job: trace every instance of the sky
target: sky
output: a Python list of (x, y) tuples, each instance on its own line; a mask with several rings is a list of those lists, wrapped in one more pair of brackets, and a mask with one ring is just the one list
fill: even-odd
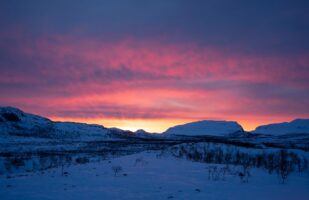
[(309, 118), (309, 1), (291, 0), (127, 0), (0, 0), (0, 105), (17, 107), (27, 112), (38, 114), (59, 121), (72, 121), (101, 124), (107, 127), (117, 127), (133, 131), (141, 128), (151, 132), (161, 132), (173, 125), (206, 119), (238, 121), (247, 130), (252, 130), (258, 125), (292, 120), (296, 118)]

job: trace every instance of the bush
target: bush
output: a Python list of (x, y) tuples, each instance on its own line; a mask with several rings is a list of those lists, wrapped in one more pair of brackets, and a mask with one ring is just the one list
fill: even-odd
[(122, 171), (122, 167), (120, 166), (113, 166), (112, 169), (113, 173), (114, 171), (114, 176), (115, 176)]
[(75, 159), (75, 162), (79, 164), (84, 164), (89, 162), (89, 159), (86, 157), (79, 157)]
[(292, 171), (292, 166), (288, 152), (285, 150), (281, 150), (279, 154), (279, 167), (277, 171), (281, 178), (282, 183), (284, 184), (288, 176)]
[(24, 159), (18, 158), (14, 158), (11, 160), (11, 164), (16, 167), (24, 166), (25, 164), (23, 160)]
[[(253, 167), (262, 168), (268, 171), (271, 175), (273, 172), (277, 172), (280, 178), (282, 183), (285, 183), (290, 173), (297, 171), (302, 173), (308, 169), (308, 161), (305, 157), (301, 157), (297, 154), (286, 150), (282, 150), (275, 152), (265, 152), (257, 154), (250, 154), (246, 152), (242, 152), (236, 149), (230, 149), (226, 150), (219, 146), (220, 147), (211, 148), (206, 145), (201, 148), (197, 145), (193, 144), (182, 144), (184, 145), (174, 146), (173, 149), (169, 149), (174, 156), (178, 157), (182, 157), (192, 161), (210, 163), (231, 165), (241, 166), (241, 169), (234, 175), (238, 175), (243, 182), (248, 182), (248, 178), (250, 177), (250, 169)], [(217, 180), (224, 179), (225, 174), (227, 170), (218, 168), (214, 166), (208, 168), (208, 180)]]
[(134, 166), (139, 166), (137, 165), (144, 166), (148, 164), (148, 162), (146, 161), (141, 157), (139, 159), (138, 157), (135, 161)]

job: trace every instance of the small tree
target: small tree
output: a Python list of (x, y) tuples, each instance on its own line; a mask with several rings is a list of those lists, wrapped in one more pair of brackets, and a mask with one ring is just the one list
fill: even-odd
[(115, 176), (120, 172), (122, 171), (122, 167), (120, 166), (113, 166), (112, 169), (114, 173), (114, 177)]
[(288, 176), (292, 171), (291, 163), (289, 162), (288, 158), (288, 154), (286, 150), (281, 150), (279, 154), (279, 167), (278, 172), (281, 178), (282, 183), (284, 184), (286, 181), (288, 177)]

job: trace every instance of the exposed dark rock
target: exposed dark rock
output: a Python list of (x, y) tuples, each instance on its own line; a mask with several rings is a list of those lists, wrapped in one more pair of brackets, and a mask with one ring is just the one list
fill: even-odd
[(12, 113), (2, 113), (2, 117), (7, 121), (13, 122), (17, 122), (21, 120), (20, 119), (16, 114)]

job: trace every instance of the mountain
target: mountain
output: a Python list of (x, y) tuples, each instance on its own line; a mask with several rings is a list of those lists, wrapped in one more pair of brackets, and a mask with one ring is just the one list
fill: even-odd
[(188, 136), (228, 136), (236, 134), (238, 135), (241, 134), (245, 134), (242, 127), (236, 122), (232, 121), (221, 121), (206, 120), (202, 121), (199, 121), (175, 126), (170, 128), (166, 130), (163, 134), (167, 136), (177, 135)]
[(145, 138), (161, 138), (161, 134), (155, 133), (151, 133), (146, 131), (142, 129), (139, 129), (134, 132), (134, 133), (136, 137)]
[(290, 122), (277, 123), (273, 124), (263, 125), (256, 128), (252, 133), (259, 134), (279, 135), (288, 134), (305, 134), (309, 133), (309, 119), (296, 119)]
[(46, 118), (24, 112), (16, 108), (10, 107), (0, 107), (0, 154), (24, 153), (57, 152), (100, 152), (115, 148), (119, 150), (130, 144), (134, 151), (148, 145), (149, 148), (163, 148), (159, 145), (171, 145), (176, 143), (180, 140), (203, 139), (212, 142), (224, 143), (249, 146), (251, 147), (257, 145), (262, 148), (268, 145), (286, 148), (297, 148), (309, 150), (309, 119), (298, 119), (288, 123), (272, 124), (259, 127), (252, 133), (261, 133), (259, 134), (247, 134), (237, 122), (231, 121), (216, 121), (208, 120), (189, 123), (169, 128), (162, 134), (152, 134), (143, 130), (139, 130), (135, 132), (122, 130), (117, 128), (107, 128), (100, 125), (70, 122), (56, 122)]
[[(162, 134), (152, 134), (143, 130), (139, 130), (135, 132), (127, 131), (116, 128), (107, 128), (100, 125), (80, 123), (70, 122), (55, 122), (43, 117), (23, 112), (19, 109), (12, 107), (0, 107), (0, 139), (7, 141), (8, 138), (20, 141), (22, 139), (28, 138), (55, 139), (66, 140), (85, 141), (129, 139), (133, 137), (140, 138), (155, 138), (179, 136), (245, 136), (247, 135), (239, 124), (233, 121), (219, 121), (207, 120), (194, 122), (175, 126), (168, 129)], [(290, 122), (279, 123), (260, 126), (250, 133), (259, 134), (277, 135), (292, 134), (305, 134), (309, 133), (309, 119), (297, 119)]]
[(121, 138), (128, 133), (126, 131), (109, 129), (99, 125), (81, 123), (69, 122), (55, 122), (50, 120), (46, 118), (24, 112), (16, 108), (10, 107), (0, 107), (0, 138), (15, 137), (30, 137), (52, 139), (94, 140), (105, 139), (103, 140), (110, 139)]

